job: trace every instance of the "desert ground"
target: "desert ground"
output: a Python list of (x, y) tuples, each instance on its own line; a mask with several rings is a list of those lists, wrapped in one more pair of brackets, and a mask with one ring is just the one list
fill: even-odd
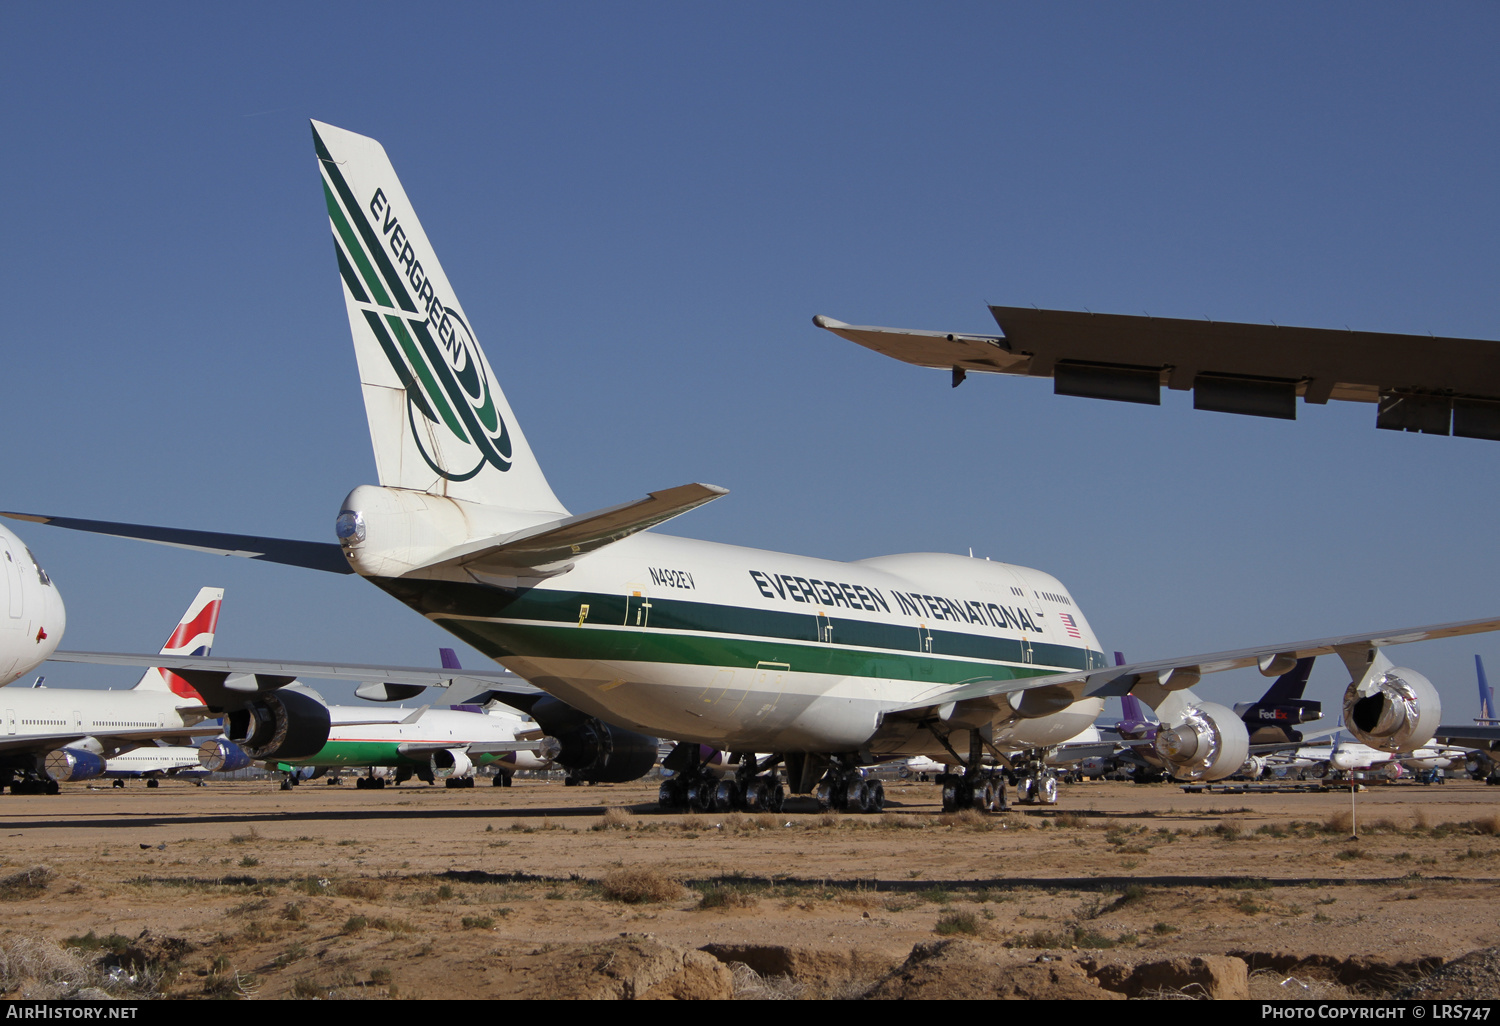
[[(176, 998), (879, 997), (1067, 996), (1382, 997), (1421, 984), (1438, 968), (1500, 943), (1500, 789), (1475, 782), (1374, 786), (1352, 797), (1349, 792), (1189, 794), (1176, 785), (1087, 782), (1065, 786), (1058, 806), (942, 816), (935, 784), (891, 782), (883, 816), (822, 814), (804, 798), (777, 816), (659, 814), (653, 782), (573, 788), (542, 781), (458, 789), (418, 784), (357, 791), (348, 777), (340, 787), (316, 780), (283, 792), (272, 782), (165, 782), (157, 789), (65, 785), (61, 796), (0, 796), (1, 985), (8, 997), (67, 995)], [(1492, 952), (1457, 963), (1475, 996), (1498, 997), (1494, 975), (1471, 969)]]

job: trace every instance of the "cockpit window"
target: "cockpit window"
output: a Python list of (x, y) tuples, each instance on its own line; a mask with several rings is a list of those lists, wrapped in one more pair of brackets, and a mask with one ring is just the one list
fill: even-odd
[(40, 565), (31, 551), (28, 546), (26, 551), (37, 573), (38, 578), (41, 584), (45, 586), (51, 586), (50, 577)]

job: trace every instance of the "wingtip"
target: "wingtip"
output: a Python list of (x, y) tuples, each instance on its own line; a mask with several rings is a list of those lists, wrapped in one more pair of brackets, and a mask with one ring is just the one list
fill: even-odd
[(847, 323), (821, 314), (813, 316), (812, 320), (815, 326), (829, 330), (833, 330), (850, 327)]

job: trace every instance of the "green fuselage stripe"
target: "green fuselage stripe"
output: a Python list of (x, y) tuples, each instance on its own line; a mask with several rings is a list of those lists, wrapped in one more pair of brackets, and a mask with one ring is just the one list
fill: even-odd
[[(318, 753), (303, 759), (280, 760), (290, 765), (305, 766), (404, 766), (419, 767), (428, 765), (431, 753), (404, 755), (399, 752), (399, 742), (389, 741), (344, 741), (330, 740)], [(497, 758), (491, 753), (469, 757), (478, 766), (486, 766)], [(454, 744), (454, 748), (462, 748), (463, 744)]]
[[(680, 663), (752, 668), (762, 662), (788, 663), (793, 671), (945, 683), (982, 679), (1011, 679), (1068, 669), (1092, 669), (1107, 665), (1103, 654), (1086, 648), (830, 616), (833, 642), (819, 641), (817, 615), (742, 607), (654, 596), (646, 607), (640, 597), (540, 589), (516, 591), (463, 584), (402, 579), (374, 579), (378, 585), (495, 659), (507, 656)], [(583, 627), (578, 624), (582, 604), (590, 608)]]

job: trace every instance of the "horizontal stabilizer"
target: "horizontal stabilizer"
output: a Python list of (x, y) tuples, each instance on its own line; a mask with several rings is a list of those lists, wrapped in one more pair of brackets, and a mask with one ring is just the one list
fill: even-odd
[(487, 539), (444, 554), (423, 568), (425, 572), (440, 567), (458, 567), (481, 581), (489, 577), (548, 576), (566, 571), (577, 557), (598, 550), (641, 531), (648, 529), (728, 493), (726, 489), (712, 485), (694, 483), (647, 494), (646, 498), (608, 508), (545, 523), (494, 539)]
[(243, 535), (11, 512), (0, 512), (0, 517), (43, 524), (91, 533), (139, 540), (218, 555), (235, 556), (343, 574), (354, 573), (338, 544), (280, 539)]

